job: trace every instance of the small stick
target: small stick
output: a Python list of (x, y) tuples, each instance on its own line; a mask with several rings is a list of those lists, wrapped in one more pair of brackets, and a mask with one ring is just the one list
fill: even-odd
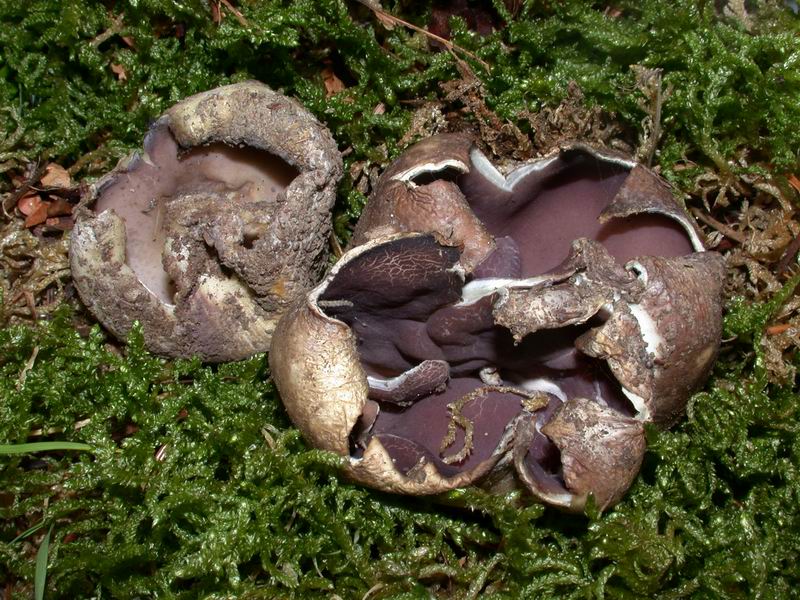
[(155, 452), (154, 459), (158, 462), (163, 462), (165, 459), (167, 451), (169, 447), (169, 443), (165, 443)]
[(123, 29), (123, 22), (121, 17), (110, 16), (111, 23), (113, 24), (90, 41), (91, 46), (97, 47), (118, 33)]
[(778, 324), (771, 326), (766, 329), (766, 333), (769, 335), (776, 335), (784, 332), (791, 328), (793, 324), (787, 323), (781, 323), (783, 324)]
[(653, 117), (653, 128), (651, 134), (651, 138), (647, 154), (647, 166), (651, 167), (654, 156), (661, 134), (661, 118), (663, 98), (662, 99), (661, 77), (659, 74), (658, 78), (655, 105), (655, 113)]
[(782, 275), (788, 268), (800, 249), (800, 235), (799, 233), (789, 245), (783, 256), (777, 265), (775, 273), (778, 276)]
[(691, 211), (694, 216), (704, 223), (710, 226), (721, 233), (725, 236), (737, 242), (742, 245), (746, 244), (747, 239), (742, 233), (720, 222), (696, 208), (692, 208)]
[(220, 0), (221, 3), (230, 11), (234, 14), (242, 26), (247, 27), (250, 25), (241, 12), (237, 9), (227, 0)]
[(340, 243), (335, 233), (331, 230), (330, 239), (330, 244), (334, 257), (338, 260), (342, 256), (344, 252)]
[(374, 5), (368, 0), (355, 0), (372, 11), (381, 18), (389, 21), (393, 23), (402, 25), (435, 40), (443, 45), (450, 51), (457, 51), (462, 53), (471, 58), (483, 66), (487, 71), (491, 70), (490, 65), (478, 57), (473, 53), (459, 46), (448, 40), (393, 15)]
[(20, 373), (17, 384), (16, 388), (19, 393), (26, 380), (28, 372), (32, 369), (34, 365), (39, 352), (39, 347), (35, 346), (29, 359)]
[(354, 308), (354, 302), (344, 299), (337, 300), (317, 300), (317, 306), (324, 309), (333, 308)]

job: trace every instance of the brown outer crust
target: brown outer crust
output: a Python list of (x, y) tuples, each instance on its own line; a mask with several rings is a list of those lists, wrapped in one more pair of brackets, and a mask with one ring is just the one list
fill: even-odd
[(130, 330), (135, 320), (140, 320), (146, 340), (160, 339), (163, 354), (177, 353), (176, 319), (173, 306), (166, 305), (146, 289), (132, 270), (125, 262), (125, 237), (124, 222), (111, 210), (96, 216), (81, 217), (80, 210), (71, 236), (70, 261), (73, 279), (83, 301), (92, 313), (103, 315), (103, 325), (119, 338), (124, 338)]
[(362, 412), (368, 392), (367, 377), (360, 365), (354, 335), (344, 323), (325, 317), (310, 298), (289, 310), (276, 328), (269, 356), (271, 374), (279, 390), (289, 416), (312, 446), (345, 456), (349, 455), (348, 436)]
[(635, 260), (645, 271), (646, 284), (637, 306), (652, 320), (661, 339), (655, 353), (648, 352), (639, 323), (629, 308), (621, 303), (615, 304), (613, 316), (602, 326), (588, 332), (575, 342), (578, 349), (591, 356), (607, 360), (613, 374), (624, 387), (642, 398), (649, 412), (644, 418), (666, 428), (674, 424), (682, 415), (689, 398), (707, 378), (720, 344), (722, 321), (722, 283), (724, 279), (724, 259), (716, 252), (704, 252), (676, 258), (642, 257)]
[[(622, 415), (616, 411), (585, 398), (575, 397), (561, 405), (541, 430), (559, 449), (567, 492), (560, 494), (549, 493), (538, 485), (535, 478), (526, 466), (525, 459), (535, 431), (533, 414), (525, 421), (521, 421), (517, 431), (517, 444), (514, 449), (513, 466), (517, 478), (538, 501), (575, 513), (582, 513), (591, 492), (599, 510), (603, 510), (617, 503), (624, 495), (639, 472), (646, 449), (646, 439), (642, 422)], [(513, 482), (507, 470), (488, 490), (494, 493), (502, 492)]]
[[(563, 146), (550, 155), (573, 150), (583, 151), (603, 160), (623, 165), (632, 170), (626, 182), (601, 216), (603, 220), (638, 213), (660, 213), (677, 221), (685, 229), (697, 253), (680, 259), (638, 258), (648, 275), (648, 291), (642, 292), (638, 284), (613, 301), (612, 315), (605, 325), (582, 336), (580, 350), (607, 360), (619, 381), (634, 393), (642, 392), (651, 419), (668, 426), (682, 413), (688, 398), (706, 376), (717, 350), (720, 338), (722, 261), (718, 255), (704, 252), (703, 237), (659, 177), (624, 157), (577, 143)], [(410, 231), (435, 234), (440, 244), (461, 246), (471, 268), (490, 252), (494, 243), (453, 183), (441, 179), (421, 186), (409, 182), (415, 174), (453, 168), (463, 172), (471, 167), (471, 139), (460, 134), (432, 137), (412, 147), (385, 171), (357, 226), (352, 244), (378, 244), (382, 234)], [(562, 454), (565, 481), (572, 494), (553, 498), (537, 494), (541, 500), (573, 511), (582, 511), (589, 493), (593, 493), (601, 510), (617, 502), (629, 487), (640, 468), (646, 445), (642, 422), (581, 398), (571, 398), (542, 430), (555, 442)], [(397, 473), (389, 456), (376, 438), (372, 440), (362, 459), (348, 461), (347, 472), (358, 481), (383, 490), (411, 494), (431, 493), (482, 481), (494, 489), (508, 489), (513, 480), (509, 454), (501, 459), (502, 448), (510, 448), (510, 439), (502, 442), (492, 460), (478, 468), (484, 475), (460, 474), (458, 483), (442, 480), (431, 465), (426, 465), (423, 486)], [(663, 341), (657, 356), (650, 353), (639, 322), (630, 307), (634, 303), (651, 316)], [(524, 468), (524, 420), (517, 419), (517, 441), (512, 461), (518, 476), (531, 490), (531, 478)], [(347, 438), (366, 401), (366, 391), (358, 391), (363, 396), (346, 427), (335, 435), (345, 457)], [(305, 412), (304, 423), (292, 416), (302, 431), (326, 428)], [(278, 354), (285, 334), (276, 335), (270, 361), (282, 362)], [(682, 321), (683, 303), (691, 299), (689, 317)], [(353, 339), (349, 341), (353, 361), (360, 366)], [(312, 352), (328, 343), (320, 338), (312, 343)], [(319, 398), (303, 392), (302, 398), (313, 404)], [(282, 393), (285, 387), (275, 375)], [(301, 403), (298, 395), (290, 403)], [(417, 166), (432, 165), (420, 171)], [(319, 433), (307, 434), (309, 440)]]
[[(580, 349), (593, 356), (606, 358), (618, 379), (630, 391), (642, 397), (648, 414), (643, 417), (665, 427), (673, 424), (680, 416), (690, 395), (705, 378), (715, 357), (721, 334), (721, 284), (724, 274), (721, 259), (716, 253), (705, 252), (703, 235), (672, 194), (667, 183), (658, 176), (624, 155), (578, 142), (561, 145), (551, 153), (528, 164), (551, 160), (556, 155), (572, 151), (585, 152), (600, 160), (619, 164), (631, 170), (624, 184), (600, 216), (601, 221), (643, 213), (657, 213), (671, 218), (683, 227), (697, 253), (687, 257), (687, 264), (698, 265), (695, 271), (682, 272), (680, 267), (662, 275), (677, 289), (667, 290), (664, 280), (640, 302), (646, 312), (654, 311), (659, 335), (666, 341), (659, 361), (648, 351), (637, 319), (625, 302), (614, 301), (612, 318), (591, 343), (591, 332), (582, 337)], [(435, 234), (439, 243), (462, 246), (466, 255), (467, 272), (492, 250), (493, 242), (464, 199), (456, 203), (443, 200), (454, 196), (452, 182), (438, 180), (423, 186), (409, 187), (408, 175), (425, 164), (448, 165), (463, 172), (473, 168), (471, 153), (474, 148), (472, 138), (463, 134), (442, 134), (425, 139), (408, 149), (384, 173), (356, 228), (352, 244), (359, 244), (371, 236), (390, 231), (422, 231)], [(527, 296), (524, 290), (510, 290), (505, 305), (500, 302), (495, 311), (501, 325), (509, 327), (518, 339), (530, 330), (524, 311), (516, 316), (513, 309)], [(594, 310), (601, 297), (583, 299), (566, 318), (579, 323)], [(445, 208), (459, 211), (457, 215), (445, 217), (426, 208), (434, 203), (431, 196)], [(655, 265), (669, 265), (672, 259), (647, 258), (639, 261)], [(680, 322), (678, 315), (687, 311), (696, 318)], [(686, 378), (678, 375), (681, 368), (688, 369)]]
[(570, 255), (557, 271), (538, 277), (540, 285), (525, 288), (509, 289), (506, 296), (495, 303), (493, 311), (495, 323), (509, 329), (517, 342), (521, 341), (525, 336), (541, 329), (566, 326), (585, 322), (598, 313), (603, 306), (611, 302), (616, 294), (628, 299), (638, 299), (644, 287), (634, 275), (616, 262), (599, 242), (583, 238), (573, 241)]
[[(327, 264), (330, 217), (337, 182), (342, 172), (342, 162), (334, 141), (327, 129), (296, 101), (275, 92), (260, 82), (249, 81), (209, 90), (183, 100), (167, 111), (152, 128), (167, 126), (183, 148), (220, 141), (233, 146), (245, 145), (271, 152), (298, 169), (300, 173), (286, 189), (279, 213), (272, 217), (259, 245), (245, 249), (235, 223), (219, 223), (210, 242), (216, 249), (222, 264), (235, 272), (234, 277), (210, 276), (193, 290), (194, 297), (179, 298), (176, 307), (162, 302), (145, 288), (124, 261), (125, 244), (124, 223), (110, 223), (86, 208), (102, 194), (102, 190), (135, 165), (136, 155), (123, 159), (114, 170), (93, 185), (81, 205), (71, 240), (70, 257), (73, 276), (82, 299), (103, 324), (119, 338), (125, 337), (135, 319), (143, 323), (146, 346), (152, 351), (174, 357), (198, 356), (208, 361), (237, 360), (268, 348), (277, 321), (292, 302), (318, 280)], [(115, 262), (93, 262), (114, 247)], [(104, 249), (91, 247), (101, 239)]]
[(489, 477), (497, 480), (490, 482), (487, 489), (493, 493), (501, 493), (508, 488), (512, 480), (509, 474), (513, 470), (515, 484), (518, 480), (537, 501), (571, 512), (580, 512), (585, 504), (586, 496), (578, 497), (570, 493), (550, 493), (540, 487), (535, 478), (526, 465), (525, 461), (535, 434), (536, 415), (523, 413), (522, 417), (517, 422), (515, 441), (513, 449), (513, 460), (512, 465)]
[(227, 361), (233, 350), (245, 356), (264, 350), (268, 345), (275, 322), (263, 319), (261, 312), (244, 289), (234, 280), (205, 276), (199, 281), (192, 295), (177, 305), (164, 304), (144, 286), (125, 261), (125, 243), (124, 222), (112, 210), (77, 220), (71, 239), (70, 256), (73, 279), (84, 302), (94, 315), (102, 315), (102, 324), (117, 337), (124, 340), (136, 320), (141, 323), (146, 344), (152, 351), (171, 356), (201, 355), (207, 361)]
[(285, 190), (285, 201), (263, 237), (270, 241), (258, 249), (248, 250), (238, 245), (218, 244), (222, 247), (236, 250), (221, 257), (223, 264), (237, 271), (255, 293), (266, 310), (281, 313), (301, 294), (318, 281), (326, 266), (331, 225), (330, 212), (335, 200), (336, 185), (342, 173), (341, 157), (329, 131), (295, 100), (277, 93), (259, 82), (249, 81), (219, 88), (190, 97), (170, 108), (165, 115), (170, 129), (180, 146), (185, 148), (220, 141), (232, 146), (245, 145), (275, 154), (297, 169), (300, 173)]
[(455, 161), (464, 166), (459, 167), (453, 166), (463, 172), (467, 172), (471, 161), (470, 152), (474, 144), (472, 135), (464, 133), (445, 133), (426, 138), (409, 147), (386, 169), (382, 176), (388, 179), (395, 179), (421, 164), (428, 163), (436, 163), (445, 160)]
[(469, 170), (472, 139), (465, 134), (441, 134), (421, 141), (402, 154), (382, 175), (354, 230), (351, 247), (381, 236), (405, 232), (432, 233), (442, 245), (459, 247), (462, 251), (461, 265), (469, 272), (494, 249), (494, 240), (470, 208), (462, 192), (455, 183), (439, 179), (424, 185), (416, 185), (410, 181), (409, 172), (422, 165), (446, 165), (463, 173)]
[(282, 318), (273, 336), (269, 357), (271, 373), (290, 418), (312, 446), (332, 451), (348, 459), (344, 468), (347, 475), (357, 482), (383, 491), (416, 495), (430, 495), (471, 484), (490, 471), (510, 443), (513, 431), (508, 430), (492, 456), (471, 470), (450, 478), (443, 477), (432, 463), (428, 463), (411, 477), (402, 474), (394, 467), (391, 457), (377, 438), (372, 438), (361, 459), (350, 457), (349, 437), (367, 402), (368, 391), (367, 376), (361, 365), (356, 346), (356, 337), (347, 325), (322, 313), (315, 302), (343, 265), (380, 244), (407, 237), (415, 237), (420, 234), (401, 234), (372, 240), (345, 253), (324, 280)]
[(549, 422), (541, 429), (561, 451), (564, 478), (567, 488), (577, 497), (570, 509), (582, 510), (589, 493), (593, 494), (597, 506), (601, 511), (618, 502), (623, 496), (639, 472), (646, 448), (646, 442), (643, 424), (638, 420), (623, 416), (614, 410), (583, 398), (571, 398), (557, 410)]
[(667, 183), (657, 175), (637, 163), (631, 170), (629, 175), (612, 201), (600, 214), (599, 220), (604, 223), (614, 218), (626, 217), (635, 214), (650, 213), (661, 214), (671, 218), (679, 223), (687, 233), (695, 250), (699, 252), (705, 250), (704, 236), (695, 223), (686, 213), (672, 194)]
[[(431, 136), (410, 147), (387, 168), (380, 178), (354, 230), (351, 247), (359, 245), (373, 238), (400, 232), (433, 233), (441, 244), (462, 247), (462, 263), (468, 272), (494, 249), (494, 240), (473, 212), (457, 185), (449, 181), (437, 180), (425, 185), (409, 184), (410, 175), (425, 165), (437, 165), (440, 171), (445, 165), (464, 173), (473, 168), (471, 152), (474, 148), (474, 138), (462, 132)], [(600, 216), (601, 222), (638, 213), (658, 213), (673, 219), (683, 227), (697, 252), (705, 250), (704, 236), (672, 194), (667, 183), (657, 175), (620, 153), (578, 142), (572, 142), (561, 146), (548, 155), (518, 166), (549, 161), (556, 155), (571, 151), (581, 151), (604, 161), (623, 165), (631, 171), (623, 186)], [(437, 169), (428, 169), (429, 174)]]

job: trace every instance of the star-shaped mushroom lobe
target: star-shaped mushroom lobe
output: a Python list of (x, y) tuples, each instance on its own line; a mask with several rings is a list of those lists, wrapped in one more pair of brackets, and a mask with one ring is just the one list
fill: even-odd
[[(270, 356), (274, 376), (292, 418), (312, 441), (323, 430), (349, 458), (348, 473), (357, 481), (390, 491), (425, 495), (480, 481), (509, 483), (509, 472), (538, 499), (568, 510), (582, 510), (590, 494), (602, 509), (617, 503), (637, 474), (645, 450), (644, 421), (670, 424), (682, 411), (689, 396), (703, 382), (719, 344), (721, 321), (721, 258), (705, 251), (694, 227), (657, 176), (624, 158), (575, 144), (502, 176), (464, 135), (436, 136), (413, 147), (384, 173), (355, 231), (354, 246), (310, 295), (291, 323), (280, 323)], [(302, 313), (306, 338), (321, 346), (334, 330), (337, 344), (349, 349), (345, 360), (357, 360), (348, 373), (362, 382), (346, 400), (349, 419), (332, 426), (313, 409), (320, 401), (288, 381), (288, 370), (299, 385), (301, 371), (295, 370), (297, 344), (288, 339)], [(323, 372), (307, 371), (302, 376), (319, 382)]]

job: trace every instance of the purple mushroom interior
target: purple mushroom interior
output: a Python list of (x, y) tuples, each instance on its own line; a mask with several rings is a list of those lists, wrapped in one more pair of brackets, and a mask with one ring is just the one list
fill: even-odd
[(121, 173), (101, 191), (95, 206), (96, 213), (112, 209), (125, 221), (127, 263), (147, 288), (164, 302), (172, 303), (175, 292), (174, 286), (162, 264), (162, 255), (165, 239), (165, 202), (172, 198), (191, 193), (234, 194), (236, 198), (246, 202), (273, 204), (298, 174), (297, 170), (281, 159), (267, 152), (251, 148), (237, 148), (218, 142), (182, 151), (166, 125), (160, 122), (145, 137), (144, 157), (137, 157), (129, 166), (127, 172)]
[[(454, 267), (460, 257), (457, 249), (438, 245), (431, 235), (399, 239), (373, 248), (342, 266), (318, 300), (322, 310), (352, 327), (370, 386), (370, 400), (350, 439), (353, 455), (358, 457), (373, 436), (379, 438), (400, 472), (407, 473), (422, 461), (433, 463), (445, 478), (474, 469), (492, 457), (509, 425), (524, 411), (521, 390), (546, 394), (547, 406), (535, 411), (536, 431), (524, 461), (542, 489), (550, 493), (564, 492), (560, 455), (554, 444), (538, 430), (566, 398), (583, 397), (605, 404), (631, 416), (633, 412), (620, 387), (602, 362), (579, 353), (574, 346), (576, 337), (602, 321), (599, 315), (586, 324), (533, 332), (516, 345), (509, 331), (493, 322), (492, 308), (497, 296), (489, 295), (470, 303), (460, 303), (464, 280)], [(596, 218), (612, 200), (629, 173), (625, 167), (575, 151), (523, 176), (510, 191), (499, 187), (475, 168), (456, 179), (472, 208), (495, 238), (496, 248), (465, 281), (489, 277), (524, 278), (544, 274), (564, 262), (573, 240), (583, 237), (599, 240), (620, 263), (641, 255), (680, 256), (693, 251), (686, 233), (670, 218), (654, 215), (636, 215), (601, 225)], [(385, 383), (405, 377), (405, 383), (387, 392)], [(492, 373), (491, 387), (485, 383), (487, 373)], [(468, 428), (472, 442), (465, 448)], [(464, 417), (454, 422), (454, 412)]]

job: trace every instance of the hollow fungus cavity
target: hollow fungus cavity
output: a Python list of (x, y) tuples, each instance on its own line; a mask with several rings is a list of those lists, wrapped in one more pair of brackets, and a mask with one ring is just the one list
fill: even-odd
[(326, 265), (331, 210), (342, 161), (329, 131), (298, 103), (257, 82), (245, 82), (211, 90), (181, 101), (156, 121), (145, 138), (143, 151), (127, 158), (90, 188), (72, 234), (70, 255), (73, 278), (82, 299), (99, 320), (118, 337), (125, 337), (136, 320), (142, 323), (147, 348), (167, 356), (199, 356), (208, 361), (236, 360), (267, 349), (277, 320), (289, 304), (318, 281)]
[(433, 136), (410, 149), (384, 173), (355, 230), (355, 244), (316, 288), (279, 323), (270, 354), (272, 371), (289, 414), (312, 444), (348, 456), (347, 471), (355, 480), (383, 490), (426, 495), (474, 483), (502, 492), (520, 484), (541, 501), (570, 510), (582, 510), (591, 493), (600, 509), (618, 502), (637, 474), (645, 451), (644, 422), (668, 426), (679, 418), (691, 393), (703, 383), (718, 350), (721, 328), (722, 259), (705, 248), (694, 227), (658, 176), (632, 161), (575, 144), (502, 176), (464, 135)]

